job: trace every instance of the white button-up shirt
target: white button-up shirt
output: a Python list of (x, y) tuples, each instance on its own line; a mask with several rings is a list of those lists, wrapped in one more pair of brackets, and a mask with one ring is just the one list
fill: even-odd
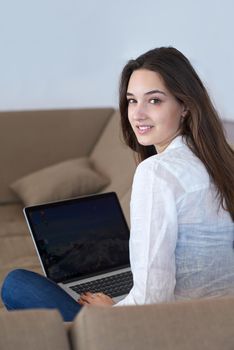
[(134, 283), (130, 293), (116, 305), (146, 304), (164, 302), (180, 299), (186, 299), (234, 294), (234, 252), (233, 248), (234, 234), (234, 224), (228, 212), (219, 207), (215, 188), (204, 165), (188, 147), (182, 136), (177, 136), (163, 152), (146, 159), (138, 165), (134, 176), (131, 199), (131, 205), (130, 260)]

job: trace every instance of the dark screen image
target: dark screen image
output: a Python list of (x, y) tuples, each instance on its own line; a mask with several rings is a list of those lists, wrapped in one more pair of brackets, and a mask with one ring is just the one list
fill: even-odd
[(32, 229), (35, 241), (46, 271), (47, 276), (56, 282), (66, 281), (76, 278), (89, 276), (109, 270), (129, 265), (129, 231), (118, 202), (115, 198), (115, 194), (91, 196), (89, 199), (85, 198), (47, 205), (28, 208), (27, 216)]

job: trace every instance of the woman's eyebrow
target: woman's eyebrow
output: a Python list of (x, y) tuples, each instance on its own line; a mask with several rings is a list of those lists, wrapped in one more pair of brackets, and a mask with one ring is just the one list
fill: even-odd
[[(166, 93), (160, 90), (156, 89), (157, 90), (152, 90), (145, 93), (144, 95), (148, 95), (156, 93), (158, 93), (162, 94), (166, 96)], [(126, 95), (129, 96), (133, 96), (135, 95), (129, 92), (127, 92)]]

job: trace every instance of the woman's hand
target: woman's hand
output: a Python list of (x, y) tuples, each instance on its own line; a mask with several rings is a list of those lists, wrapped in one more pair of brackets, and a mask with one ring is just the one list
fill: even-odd
[(95, 293), (85, 292), (87, 293), (83, 293), (78, 300), (78, 303), (83, 306), (87, 305), (90, 306), (112, 306), (115, 304), (113, 300), (108, 296), (103, 293)]

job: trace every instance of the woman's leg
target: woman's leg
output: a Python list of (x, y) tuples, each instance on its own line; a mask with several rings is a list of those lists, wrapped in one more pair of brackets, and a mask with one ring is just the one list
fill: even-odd
[(10, 272), (5, 279), (2, 287), (1, 294), (3, 302), (8, 310), (40, 308), (58, 309), (63, 317), (64, 321), (72, 321), (81, 308), (81, 306), (61, 288), (57, 284), (43, 276), (27, 270), (18, 269)]

